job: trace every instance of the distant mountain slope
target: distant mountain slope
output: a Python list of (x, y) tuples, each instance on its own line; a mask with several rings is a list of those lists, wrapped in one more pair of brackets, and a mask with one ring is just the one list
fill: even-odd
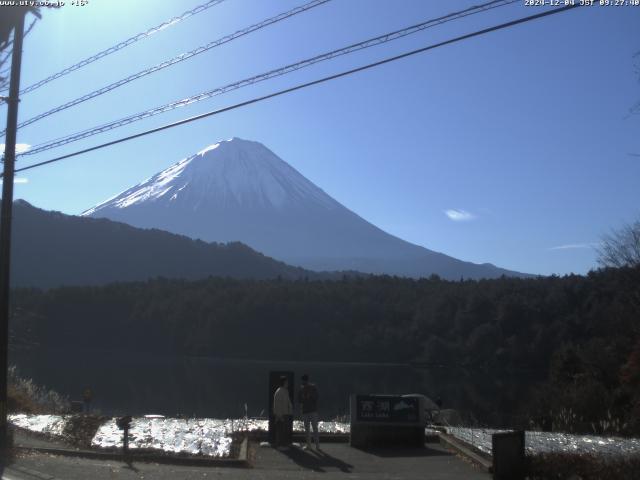
[(527, 276), (520, 273), (502, 269), (490, 264), (476, 264), (460, 260), (410, 243), (388, 234), (360, 217), (340, 204), (260, 143), (234, 138), (213, 145), (155, 175), (141, 183), (83, 213), (84, 216), (103, 217), (144, 228), (157, 228), (209, 241), (240, 241), (265, 254), (294, 265), (315, 270), (355, 270), (363, 272), (421, 277), (437, 274), (447, 279), (472, 278), (493, 278), (501, 276)]
[(198, 279), (210, 276), (227, 276), (237, 278), (265, 279), (279, 277), (293, 279), (315, 274), (269, 258), (240, 243), (233, 243), (225, 245), (192, 240), (186, 237), (157, 230), (144, 230), (103, 219), (82, 218), (38, 209), (19, 199), (14, 205), (14, 219), (12, 241), (12, 285), (46, 287), (65, 285), (94, 285), (117, 281), (141, 280), (161, 276), (171, 278)]

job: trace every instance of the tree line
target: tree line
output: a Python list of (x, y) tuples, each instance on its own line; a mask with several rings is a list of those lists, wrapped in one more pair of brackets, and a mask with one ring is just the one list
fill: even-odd
[(385, 276), (359, 277), (346, 275), (340, 280), (242, 280), (214, 277), (198, 281), (160, 279), (131, 283), (116, 283), (100, 287), (67, 287), (48, 290), (18, 289), (13, 291), (11, 329), (12, 343), (32, 348), (95, 349), (185, 355), (281, 360), (406, 362), (429, 367), (462, 368), (499, 380), (490, 401), (478, 400), (478, 410), (488, 415), (492, 410), (525, 417), (542, 427), (581, 430), (611, 430), (640, 432), (640, 339), (638, 324), (640, 305), (640, 266), (592, 271), (587, 276), (543, 277), (532, 279), (503, 278), (491, 280), (451, 282), (434, 277), (417, 280)]

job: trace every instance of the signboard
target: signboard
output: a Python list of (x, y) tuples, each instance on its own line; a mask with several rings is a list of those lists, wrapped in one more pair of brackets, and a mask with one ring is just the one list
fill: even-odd
[(350, 440), (350, 445), (357, 448), (367, 448), (375, 446), (391, 446), (406, 445), (420, 448), (424, 447), (425, 438), (424, 417), (424, 397), (417, 395), (352, 394), (350, 398), (351, 425)]
[(420, 404), (418, 398), (386, 395), (356, 395), (356, 420), (359, 422), (402, 423), (415, 423), (420, 421)]

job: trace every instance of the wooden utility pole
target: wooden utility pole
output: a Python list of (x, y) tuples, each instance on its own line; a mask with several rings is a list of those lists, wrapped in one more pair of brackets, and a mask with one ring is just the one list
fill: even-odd
[(9, 321), (10, 265), (10, 254), (11, 230), (16, 144), (20, 76), (25, 14), (19, 15), (14, 28), (14, 35), (9, 94), (4, 157), (4, 163), (0, 228), (0, 451), (10, 447), (7, 413), (7, 400)]

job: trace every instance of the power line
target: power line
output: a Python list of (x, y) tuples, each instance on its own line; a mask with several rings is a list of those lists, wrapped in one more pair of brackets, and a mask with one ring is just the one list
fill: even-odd
[(315, 64), (324, 61), (398, 39), (444, 23), (482, 12), (514, 3), (520, 0), (494, 0), (487, 3), (470, 7), (464, 10), (452, 13), (360, 42), (291, 64), (220, 87), (185, 98), (98, 126), (63, 137), (38, 144), (21, 155), (31, 155), (64, 145), (144, 119), (219, 95), (260, 82), (287, 74)]
[(70, 135), (38, 144), (24, 154), (31, 155), (98, 134), (193, 103), (197, 102), (266, 80), (280, 76), (320, 62), (403, 37), (440, 24), (491, 9), (514, 3), (519, 0), (494, 0), (484, 4), (470, 7), (464, 10), (433, 19), (393, 32), (376, 37), (307, 59), (221, 87), (186, 98), (182, 99), (110, 122), (99, 126)]
[(528, 16), (477, 31), (391, 57), (359, 67), (298, 85), (266, 95), (185, 119), (162, 126), (88, 148), (14, 170), (16, 173), (28, 170), (117, 144), (198, 120), (223, 113), (302, 89), (373, 68), (437, 48), (524, 23), (577, 8), (580, 4), (574, 4)]
[(20, 92), (21, 95), (31, 92), (50, 82), (81, 68), (139, 41), (180, 22), (190, 17), (198, 14), (208, 9), (221, 3), (226, 0), (209, 0), (209, 1), (168, 20), (143, 32), (137, 34), (121, 42), (95, 54), (54, 74), (27, 87)]
[(17, 126), (20, 128), (29, 125), (49, 116), (62, 111), (109, 92), (124, 85), (141, 78), (183, 61), (261, 29), (331, 1), (332, 0), (312, 0), (312, 1), (255, 24), (213, 41), (188, 52), (182, 54), (146, 69), (126, 77), (108, 85), (77, 98), (22, 122)]

